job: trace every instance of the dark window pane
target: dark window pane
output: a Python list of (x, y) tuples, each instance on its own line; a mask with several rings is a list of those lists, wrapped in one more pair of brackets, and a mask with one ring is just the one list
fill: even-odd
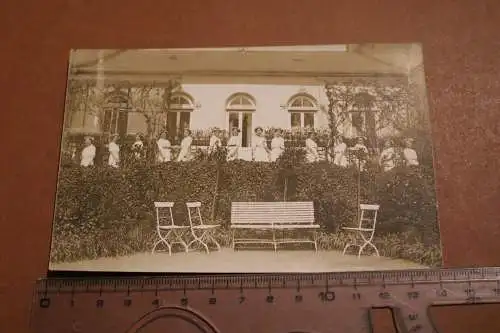
[(291, 127), (293, 128), (297, 127), (301, 127), (301, 114), (299, 113), (292, 113), (290, 114), (291, 118)]
[(352, 125), (359, 131), (363, 131), (364, 129), (364, 120), (363, 113), (361, 112), (353, 112), (352, 115)]
[(180, 115), (180, 134), (183, 135), (184, 129), (189, 128), (190, 126), (190, 112), (181, 112)]
[(236, 127), (237, 129), (239, 126), (239, 124), (238, 113), (234, 112), (231, 112), (229, 115), (229, 127), (230, 131), (231, 129)]
[(167, 118), (167, 125), (170, 138), (176, 143), (178, 143), (178, 139), (179, 139), (177, 131), (177, 119), (178, 113), (176, 112), (169, 112)]
[(314, 114), (312, 113), (304, 113), (304, 127), (314, 128)]

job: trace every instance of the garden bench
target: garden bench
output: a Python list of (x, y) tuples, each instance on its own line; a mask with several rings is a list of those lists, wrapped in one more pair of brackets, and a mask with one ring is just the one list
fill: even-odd
[[(316, 230), (321, 227), (315, 223), (313, 202), (232, 202), (231, 212), (232, 246), (234, 250), (237, 244), (268, 244), (273, 245), (275, 252), (279, 244), (301, 243), (309, 243), (314, 245), (315, 251), (317, 251), (317, 245)], [(259, 237), (237, 237), (238, 231), (244, 231), (246, 236), (249, 233), (256, 232)], [(312, 231), (314, 237), (305, 237), (297, 235), (297, 231)], [(270, 234), (271, 238), (262, 237), (262, 232)], [(292, 233), (294, 237), (286, 236), (285, 238), (285, 233)]]

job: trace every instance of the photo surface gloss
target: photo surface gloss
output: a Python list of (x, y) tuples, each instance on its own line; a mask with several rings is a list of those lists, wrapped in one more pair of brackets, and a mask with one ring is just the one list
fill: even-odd
[(62, 271), (219, 273), (260, 272), (319, 272), (439, 267), (442, 262), (435, 185), (432, 141), (421, 44), (349, 44), (263, 47), (107, 50), (73, 49), (70, 58), (49, 271)]

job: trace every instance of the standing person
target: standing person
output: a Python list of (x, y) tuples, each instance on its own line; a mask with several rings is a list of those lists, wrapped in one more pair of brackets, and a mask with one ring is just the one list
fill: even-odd
[(334, 164), (338, 166), (344, 167), (348, 167), (348, 162), (346, 154), (347, 148), (347, 146), (342, 137), (340, 135), (335, 138), (334, 149)]
[(385, 173), (386, 172), (391, 170), (395, 167), (396, 153), (393, 144), (392, 140), (387, 140), (384, 145), (384, 149), (381, 154), (379, 159), (379, 163)]
[(264, 131), (263, 131), (262, 127), (256, 127), (254, 131), (256, 136), (255, 137), (252, 144), (253, 152), (253, 160), (257, 162), (269, 162), (269, 149), (267, 145), (267, 141), (264, 135)]
[(190, 161), (192, 157), (191, 154), (191, 146), (193, 138), (192, 138), (191, 134), (191, 130), (185, 128), (184, 133), (184, 137), (181, 142), (179, 155), (178, 156), (177, 160), (178, 162), (185, 161)]
[(413, 148), (414, 140), (413, 138), (407, 138), (405, 141), (405, 147), (403, 151), (403, 155), (407, 166), (418, 166), (419, 164), (418, 157), (416, 152)]
[(167, 138), (167, 133), (168, 132), (164, 131), (160, 134), (160, 138), (157, 140), (158, 154), (158, 161), (161, 163), (171, 161), (171, 144), (169, 140)]
[(311, 163), (320, 161), (319, 160), (318, 146), (316, 142), (316, 140), (315, 142), (316, 137), (315, 133), (311, 131), (310, 133), (309, 131), (307, 138), (305, 142), (306, 150), (306, 160)]
[(239, 148), (241, 145), (241, 139), (240, 134), (239, 136), (240, 131), (237, 127), (233, 127), (231, 132), (231, 136), (229, 139), (227, 143), (228, 150), (227, 155), (227, 161), (232, 161), (238, 159)]
[(212, 134), (210, 139), (208, 151), (209, 155), (210, 155), (216, 152), (221, 146), (222, 145), (220, 137), (220, 131), (217, 127), (212, 130)]
[(81, 153), (81, 158), (80, 165), (84, 167), (94, 166), (94, 161), (96, 154), (96, 148), (94, 144), (93, 143), (93, 137), (87, 135), (84, 139), (84, 147)]
[(276, 162), (277, 160), (285, 150), (285, 141), (282, 135), (282, 130), (280, 129), (275, 129), (274, 134), (274, 136), (271, 142), (271, 149), (270, 158), (271, 162)]
[(109, 156), (108, 161), (108, 165), (115, 168), (118, 168), (120, 160), (120, 148), (118, 144), (117, 145), (118, 138), (118, 134), (114, 134), (110, 137), (110, 141), (108, 145)]
[(142, 158), (144, 154), (144, 145), (142, 135), (143, 134), (139, 133), (136, 136), (135, 141), (132, 146), (131, 148), (133, 153), (136, 160), (138, 160)]

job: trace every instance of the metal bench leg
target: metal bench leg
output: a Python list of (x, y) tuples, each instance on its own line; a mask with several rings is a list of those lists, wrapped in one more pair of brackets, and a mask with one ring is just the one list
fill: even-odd
[(276, 232), (274, 228), (272, 230), (273, 241), (274, 251), (277, 252), (277, 247), (276, 234), (275, 234)]
[(195, 243), (200, 243), (205, 249), (207, 253), (209, 253), (209, 249), (207, 244), (203, 241), (204, 235), (205, 237), (205, 232), (202, 232), (202, 234), (200, 236), (196, 235), (196, 233), (193, 229), (191, 233), (194, 238), (191, 242), (188, 243), (188, 247), (190, 247)]
[(351, 243), (349, 243), (344, 247), (343, 254), (344, 256), (348, 248), (352, 247), (356, 247), (359, 246), (359, 245)]
[(375, 251), (376, 252), (376, 256), (378, 257), (380, 256), (378, 250), (375, 245), (371, 242), (365, 242), (360, 248), (358, 255), (359, 258), (365, 248), (368, 246), (372, 247)]
[(360, 245), (360, 249), (358, 253), (358, 257), (360, 257), (363, 251), (366, 247), (366, 246), (370, 246), (371, 247), (375, 250), (377, 257), (379, 257), (379, 253), (377, 248), (376, 247), (372, 242), (373, 235), (368, 239), (363, 235), (365, 234), (360, 233), (361, 236), (364, 242), (364, 243), (361, 247)]
[(346, 251), (351, 247), (358, 247), (360, 246), (357, 241), (358, 239), (357, 235), (359, 234), (356, 231), (356, 235), (354, 235), (350, 234), (349, 241), (345, 246), (343, 251), (343, 255), (345, 255)]
[(317, 233), (314, 229), (313, 233), (313, 237), (315, 252), (319, 251), (318, 250), (317, 241)]
[(232, 249), (235, 250), (235, 234), (236, 230), (234, 228), (232, 231)]
[(217, 248), (218, 252), (219, 251), (221, 250), (221, 246), (220, 245), (212, 234), (212, 232), (208, 232), (207, 235), (208, 240), (215, 244)]
[[(174, 230), (173, 233), (174, 233), (176, 237), (176, 241), (175, 243), (181, 244), (184, 248), (187, 254), (189, 249), (188, 246), (184, 240), (183, 238), (185, 231), (180, 231), (178, 232)], [(173, 243), (172, 244), (173, 246)]]
[(164, 237), (161, 233), (161, 231), (158, 231), (157, 234), (159, 238), (155, 243), (154, 245), (151, 253), (154, 254), (156, 249), (158, 245), (163, 244), (164, 244), (167, 246), (170, 256), (172, 253), (172, 247), (168, 240), (169, 237), (171, 233), (171, 230), (169, 230)]

